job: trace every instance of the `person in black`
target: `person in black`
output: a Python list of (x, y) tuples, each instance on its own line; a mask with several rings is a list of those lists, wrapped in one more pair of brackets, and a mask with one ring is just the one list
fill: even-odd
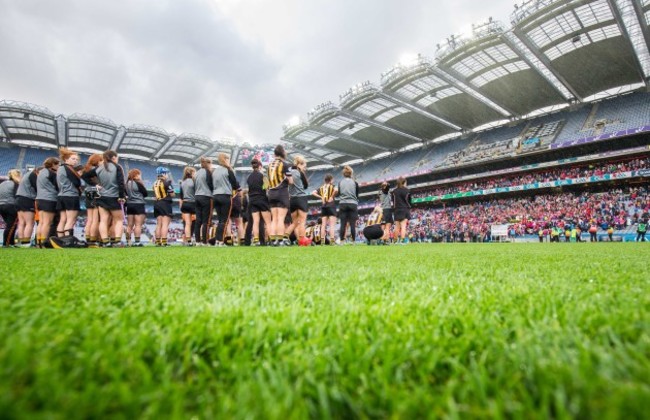
[(196, 173), (194, 178), (195, 190), (195, 205), (196, 217), (195, 230), (194, 234), (198, 245), (206, 246), (208, 243), (209, 230), (211, 223), (213, 208), (212, 194), (213, 190), (212, 165), (212, 159), (201, 156), (200, 161), (201, 168)]
[(346, 165), (343, 169), (342, 173), (344, 177), (338, 184), (337, 193), (339, 200), (339, 208), (340, 230), (338, 244), (344, 241), (346, 234), (347, 227), (349, 226), (352, 244), (356, 243), (356, 223), (358, 216), (359, 184), (352, 179), (353, 170), (350, 166)]
[[(142, 180), (140, 169), (131, 169), (128, 173), (128, 179), (126, 185), (126, 190), (127, 198), (126, 205), (127, 223), (126, 236), (127, 246), (142, 247), (141, 239), (142, 229), (145, 222), (146, 215), (145, 204), (145, 199), (148, 195), (147, 190)], [(131, 242), (132, 234), (134, 237), (134, 243)]]
[(20, 181), (16, 195), (15, 204), (18, 217), (18, 229), (17, 234), (20, 245), (24, 247), (30, 246), (32, 236), (34, 228), (35, 214), (35, 204), (37, 185), (37, 179), (38, 171), (32, 170), (29, 174), (25, 174)]
[(84, 230), (86, 242), (92, 247), (97, 247), (100, 238), (99, 229), (99, 212), (96, 201), (100, 194), (97, 186), (98, 182), (97, 178), (84, 179), (84, 175), (85, 173), (97, 168), (102, 162), (103, 158), (102, 154), (92, 154), (89, 158), (82, 172), (82, 178), (86, 184), (84, 192), (86, 209), (86, 225)]
[(268, 189), (267, 193), (271, 210), (272, 219), (269, 228), (269, 232), (273, 246), (286, 246), (291, 244), (289, 236), (285, 234), (285, 221), (290, 205), (290, 198), (288, 188), (293, 182), (291, 167), (285, 162), (286, 156), (286, 151), (282, 145), (277, 145), (274, 150), (275, 159), (270, 164), (267, 169), (268, 179)]
[(79, 163), (79, 157), (77, 153), (69, 149), (63, 147), (58, 150), (61, 163), (57, 171), (58, 195), (58, 205), (60, 220), (57, 227), (57, 236), (61, 237), (74, 236), (74, 229), (80, 209), (81, 179), (75, 168)]
[(8, 172), (8, 179), (5, 181), (0, 183), (0, 215), (3, 219), (5, 223), (5, 227), (3, 235), (3, 247), (15, 246), (15, 236), (18, 223), (18, 216), (15, 201), (16, 195), (21, 179), (20, 171), (14, 169)]
[(44, 247), (50, 247), (49, 237), (56, 235), (56, 224), (58, 192), (57, 173), (60, 163), (58, 158), (52, 157), (45, 160), (42, 169), (38, 172), (37, 179), (37, 190), (36, 201), (38, 209), (39, 222), (37, 233), (37, 246)]
[(381, 238), (384, 234), (383, 223), (383, 212), (380, 204), (374, 208), (374, 210), (368, 218), (366, 225), (363, 230), (363, 234), (366, 239), (368, 245), (371, 245)]
[(245, 211), (244, 198), (244, 190), (237, 192), (235, 191), (232, 198), (231, 218), (236, 228), (237, 240), (235, 243), (230, 222), (227, 226), (227, 231), (226, 236), (231, 236), (233, 239), (233, 245), (237, 242), (239, 246), (243, 246), (245, 242), (245, 238), (244, 215)]
[(218, 164), (214, 169), (212, 174), (213, 182), (213, 200), (217, 215), (218, 221), (216, 236), (216, 246), (224, 246), (226, 239), (226, 226), (230, 221), (233, 195), (241, 193), (241, 189), (234, 173), (230, 165), (230, 157), (224, 153), (218, 154)]
[(122, 210), (123, 206), (126, 201), (125, 182), (126, 179), (123, 168), (118, 164), (119, 158), (118, 154), (112, 150), (108, 150), (103, 153), (103, 163), (96, 167), (84, 172), (81, 179), (90, 184), (96, 182), (98, 187), (100, 187), (100, 197), (96, 199), (100, 217), (99, 230), (102, 246), (107, 247), (122, 246), (121, 242), (124, 226), (123, 221), (124, 215)]
[(399, 238), (401, 243), (406, 244), (406, 233), (408, 220), (410, 219), (410, 214), (411, 198), (409, 190), (406, 186), (408, 181), (403, 177), (399, 177), (397, 181), (397, 187), (392, 192), (394, 209), (394, 217), (396, 230), (395, 235)]
[(265, 182), (265, 178), (261, 171), (262, 167), (261, 163), (257, 158), (253, 158), (251, 162), (253, 171), (249, 176), (247, 180), (249, 201), (248, 205), (252, 219), (252, 233), (253, 237), (252, 246), (260, 246), (260, 217), (263, 219), (265, 227), (263, 235), (265, 240), (268, 235), (268, 228), (271, 224), (271, 216), (268, 198), (266, 192), (267, 183)]
[(156, 246), (168, 247), (168, 235), (169, 225), (171, 222), (173, 214), (172, 207), (172, 199), (175, 195), (171, 179), (168, 179), (169, 169), (164, 167), (159, 167), (156, 169), (157, 175), (157, 179), (154, 184), (153, 189), (155, 198), (154, 207), (154, 216), (157, 220), (155, 235)]
[(194, 228), (192, 229), (196, 213), (195, 188), (195, 184), (194, 179), (196, 172), (195, 168), (191, 167), (185, 167), (183, 174), (183, 179), (180, 186), (180, 200), (179, 204), (184, 227), (183, 244), (185, 246), (189, 246), (193, 245), (192, 237)]
[[(335, 187), (333, 184), (333, 175), (328, 173), (324, 178), (324, 184), (312, 192), (312, 195), (320, 199), (322, 204), (321, 209), (321, 214), (322, 236), (324, 240), (322, 244), (328, 243), (333, 245), (335, 243), (336, 235), (335, 229), (337, 208), (336, 209), (335, 197), (337, 192)], [(327, 234), (329, 231), (329, 241), (327, 238)]]

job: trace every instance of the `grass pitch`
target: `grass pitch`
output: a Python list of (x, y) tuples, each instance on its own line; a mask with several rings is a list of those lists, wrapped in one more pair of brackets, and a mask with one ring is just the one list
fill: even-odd
[(639, 418), (647, 416), (650, 397), (650, 250), (646, 244), (453, 244), (374, 247), (186, 249), (40, 250), (0, 249), (0, 418), (186, 417), (215, 418), (423, 418), (552, 418)]

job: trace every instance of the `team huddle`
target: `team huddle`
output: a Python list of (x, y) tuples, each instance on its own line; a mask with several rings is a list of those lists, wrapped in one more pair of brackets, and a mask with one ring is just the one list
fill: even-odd
[[(258, 159), (251, 160), (252, 172), (248, 177), (246, 191), (240, 186), (227, 154), (219, 154), (216, 162), (204, 157), (200, 158), (200, 168), (186, 167), (181, 180), (179, 202), (184, 229), (182, 242), (185, 246), (267, 245), (272, 246), (341, 244), (349, 237), (355, 240), (359, 200), (359, 185), (353, 178), (353, 169), (346, 165), (342, 171), (343, 179), (335, 185), (331, 173), (325, 176), (321, 186), (310, 190), (306, 170), (306, 160), (301, 156), (295, 156), (292, 165), (288, 164), (283, 146), (279, 145), (274, 149), (274, 159), (265, 170)], [(58, 158), (52, 157), (45, 160), (42, 166), (22, 176), (18, 170), (10, 170), (7, 181), (0, 183), (0, 212), (7, 225), (4, 235), (4, 246), (27, 246), (64, 248), (142, 246), (141, 238), (146, 217), (145, 200), (149, 194), (143, 182), (140, 169), (132, 169), (126, 174), (119, 162), (119, 156), (112, 150), (90, 156), (85, 166), (80, 166), (78, 153), (61, 147)], [(392, 237), (391, 226), (395, 224), (395, 238), (404, 241), (410, 213), (410, 194), (404, 178), (400, 178), (392, 192), (387, 183), (382, 184), (378, 201), (362, 232), (368, 243), (388, 243)], [(167, 246), (175, 190), (167, 168), (158, 166), (153, 187), (156, 227), (153, 242), (158, 246)], [(81, 208), (81, 196), (85, 197), (87, 213), (84, 242), (75, 237), (74, 230)], [(317, 221), (307, 223), (308, 201), (314, 197), (321, 201), (321, 214)], [(340, 222), (338, 235), (336, 231), (337, 217)], [(216, 212), (216, 226), (212, 221)]]

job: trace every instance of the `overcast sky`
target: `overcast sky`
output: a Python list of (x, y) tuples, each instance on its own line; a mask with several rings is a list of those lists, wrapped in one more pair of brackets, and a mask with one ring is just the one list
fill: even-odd
[(282, 135), (282, 127), (293, 115), (305, 118), (308, 110), (329, 99), (338, 104), (339, 95), (355, 84), (368, 80), (379, 84), (380, 75), (407, 54), (421, 53), (433, 58), (436, 43), (490, 17), (508, 24), (516, 0), (119, 0), (0, 0), (0, 99), (24, 101), (47, 107), (56, 114), (88, 113), (112, 119), (119, 125), (143, 124), (156, 126), (177, 134), (184, 132), (201, 134), (215, 139), (226, 137), (253, 143), (276, 142)]

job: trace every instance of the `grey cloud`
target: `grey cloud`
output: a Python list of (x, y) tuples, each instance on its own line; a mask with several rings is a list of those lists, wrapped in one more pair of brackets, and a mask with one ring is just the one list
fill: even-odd
[(357, 0), (353, 2), (316, 0), (304, 1), (289, 0), (270, 2), (243, 0), (233, 16), (220, 11), (217, 0), (106, 1), (61, 0), (54, 2), (0, 0), (4, 23), (0, 27), (0, 53), (3, 58), (0, 68), (0, 99), (18, 99), (46, 106), (58, 113), (86, 112), (108, 117), (120, 124), (150, 124), (176, 132), (194, 132), (212, 137), (237, 137), (251, 142), (276, 141), (281, 135), (281, 127), (292, 114), (305, 115), (310, 108), (326, 100), (338, 101), (338, 95), (354, 84), (367, 80), (378, 82), (380, 74), (394, 64), (403, 52), (421, 52), (432, 57), (437, 42), (463, 25), (492, 15), (506, 21), (513, 2), (501, 0), (490, 2), (467, 0), (428, 2), (412, 0), (386, 1)]

